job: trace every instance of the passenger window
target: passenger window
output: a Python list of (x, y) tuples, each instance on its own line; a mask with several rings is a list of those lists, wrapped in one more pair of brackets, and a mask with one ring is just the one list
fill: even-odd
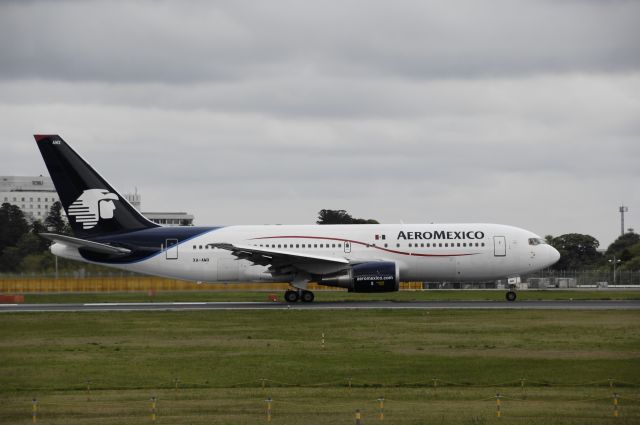
[(387, 242), (386, 244), (385, 242), (384, 247), (387, 248), (388, 246)]
[(202, 249), (202, 245), (199, 245), (199, 249)]
[(410, 244), (409, 242), (408, 247), (411, 248), (412, 246), (411, 242)]
[(481, 242), (481, 246), (484, 247), (485, 245), (484, 241), (482, 244)]
[(316, 244), (314, 244), (314, 248), (317, 248), (319, 246)]
[(281, 248), (281, 246), (282, 245), (278, 244), (278, 248)]
[(335, 248), (337, 246), (334, 244), (332, 244), (332, 248)]
[(193, 245), (193, 249), (195, 250), (196, 249), (196, 245)]
[(342, 244), (338, 244), (338, 248), (341, 248), (342, 246)]
[(440, 246), (438, 247), (442, 247), (442, 243), (437, 244)]
[(400, 248), (400, 244), (398, 242), (396, 245), (397, 248)]

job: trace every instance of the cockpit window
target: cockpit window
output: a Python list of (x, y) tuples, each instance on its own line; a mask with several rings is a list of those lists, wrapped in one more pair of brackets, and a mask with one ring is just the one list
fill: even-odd
[(531, 238), (528, 240), (529, 244), (529, 245), (536, 246), (534, 245), (546, 244), (546, 242), (544, 239), (538, 238)]

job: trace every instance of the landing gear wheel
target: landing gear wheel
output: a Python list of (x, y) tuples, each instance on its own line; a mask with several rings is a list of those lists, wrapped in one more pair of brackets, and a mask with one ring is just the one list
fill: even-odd
[(313, 302), (315, 297), (313, 292), (305, 290), (303, 290), (301, 296), (301, 301), (307, 303)]
[(517, 297), (516, 292), (512, 291), (508, 291), (505, 297), (507, 301), (511, 302), (515, 301)]
[(287, 290), (284, 295), (285, 299), (288, 303), (294, 303), (298, 301), (299, 297), (298, 291)]

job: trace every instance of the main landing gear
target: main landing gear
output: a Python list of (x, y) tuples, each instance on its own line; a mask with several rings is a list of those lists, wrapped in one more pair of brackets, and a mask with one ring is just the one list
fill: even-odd
[(289, 303), (294, 303), (300, 301), (309, 303), (314, 301), (314, 296), (313, 292), (305, 290), (287, 290), (284, 295), (285, 300)]
[(509, 285), (509, 290), (506, 294), (505, 297), (508, 302), (512, 302), (516, 300), (517, 296), (515, 291), (516, 285), (512, 284)]

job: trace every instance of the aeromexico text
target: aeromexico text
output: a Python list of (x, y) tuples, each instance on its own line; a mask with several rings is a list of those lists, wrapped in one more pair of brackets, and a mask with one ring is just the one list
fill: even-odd
[(414, 232), (410, 231), (408, 232), (400, 231), (398, 235), (397, 239), (414, 240), (428, 240), (437, 239), (460, 240), (476, 240), (483, 239), (485, 236), (484, 232), (480, 231), (436, 231)]

